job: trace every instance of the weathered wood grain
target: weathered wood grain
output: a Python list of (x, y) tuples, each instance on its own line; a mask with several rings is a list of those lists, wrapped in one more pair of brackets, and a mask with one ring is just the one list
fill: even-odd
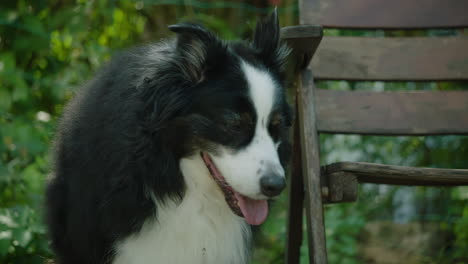
[[(285, 258), (285, 263), (294, 264), (299, 263), (300, 259), (300, 247), (302, 243), (302, 215), (304, 203), (304, 181), (303, 177), (305, 177), (302, 167), (302, 144), (299, 125), (300, 121), (297, 117), (294, 125), (293, 168), (289, 188), (289, 203), (288, 214), (287, 237), (287, 242)], [(288, 76), (294, 76), (296, 85), (294, 93), (296, 100), (296, 112), (297, 110), (297, 104), (298, 86), (301, 82), (301, 71), (306, 68), (314, 54), (322, 38), (322, 26), (298, 26), (282, 28), (281, 35), (282, 41), (285, 41), (292, 50), (288, 60), (287, 69)]]
[(315, 38), (319, 38), (323, 36), (323, 30), (322, 26), (317, 24), (318, 25), (304, 25), (290, 26), (281, 28), (281, 39), (294, 39)]
[(323, 35), (323, 31), (321, 26), (317, 25), (301, 25), (299, 26), (295, 26), (285, 27), (281, 29), (281, 39), (286, 42), (288, 46), (293, 50), (289, 58), (288, 69), (292, 70), (295, 74), (306, 68), (309, 64), (311, 59), (314, 55), (321, 40)]
[(316, 125), (314, 99), (314, 85), (311, 70), (307, 70), (302, 73), (302, 78), (297, 88), (297, 105), (298, 119), (300, 131), (300, 137), (302, 145), (302, 165), (305, 187), (306, 210), (308, 234), (309, 256), (310, 263), (315, 264), (323, 264), (327, 263), (327, 257), (325, 235), (321, 189), (322, 185), (320, 175), (319, 152), (319, 143)]
[(333, 173), (329, 173), (324, 175), (327, 180), (328, 195), (324, 199), (324, 203), (336, 203), (353, 202), (357, 200), (358, 196), (358, 181), (356, 176), (352, 173), (344, 171), (338, 171)]
[(317, 126), (318, 132), (387, 135), (433, 135), (456, 134), (468, 134), (468, 91), (443, 91), (383, 92), (349, 91), (341, 91), (316, 89), (315, 96)]
[(316, 80), (358, 80), (417, 81), (460, 80), (468, 80), (468, 37), (439, 37), (435, 38), (415, 37), (391, 38), (357, 37), (324, 37), (312, 61), (311, 66)]
[(354, 28), (371, 29), (375, 28), (390, 29), (420, 29), (433, 28), (468, 27), (468, 18), (467, 14), (468, 6), (468, 1), (460, 0), (355, 0), (303, 0), (301, 7), (301, 24), (321, 24), (328, 28)]
[(449, 186), (468, 185), (468, 169), (448, 169), (430, 168), (412, 167), (389, 165), (368, 163), (356, 162), (338, 162), (326, 166), (322, 169), (328, 176), (338, 172), (343, 172), (355, 175), (359, 182), (384, 184), (403, 185), (439, 186)]

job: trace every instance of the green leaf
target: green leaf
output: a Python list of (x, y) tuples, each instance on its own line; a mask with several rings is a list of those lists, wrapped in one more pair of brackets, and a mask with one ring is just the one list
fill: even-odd
[(34, 163), (30, 165), (23, 171), (23, 178), (28, 186), (31, 194), (33, 193), (40, 194), (43, 190), (43, 186), (44, 188), (45, 181), (43, 173), (41, 173), (40, 168), (36, 165), (38, 164)]
[(3, 209), (0, 215), (0, 223), (9, 228), (16, 228), (19, 226), (17, 222), (13, 219), (13, 217), (10, 212), (11, 211), (7, 210)]
[(3, 52), (5, 53), (0, 53), (0, 74), (8, 74), (15, 70), (14, 69), (16, 65), (16, 61), (14, 53), (10, 52)]
[(4, 111), (7, 112), (10, 108), (12, 101), (10, 93), (5, 86), (5, 84), (4, 82), (2, 86), (2, 81), (0, 78), (0, 111)]
[(37, 35), (41, 36), (45, 36), (46, 34), (44, 26), (42, 23), (36, 16), (32, 15), (28, 15), (23, 18), (23, 27), (30, 32)]
[(23, 101), (28, 98), (28, 93), (29, 91), (28, 86), (25, 80), (19, 74), (15, 74), (17, 75), (12, 76), (12, 83), (13, 87), (12, 98), (14, 102)]
[(26, 229), (14, 229), (12, 233), (12, 238), (17, 241), (19, 246), (24, 248), (30, 243), (32, 239), (32, 235), (30, 231)]
[(7, 231), (0, 231), (0, 256), (2, 256), (2, 257), (8, 254), (8, 251), (11, 245), (12, 237), (12, 232), (9, 230), (5, 230)]

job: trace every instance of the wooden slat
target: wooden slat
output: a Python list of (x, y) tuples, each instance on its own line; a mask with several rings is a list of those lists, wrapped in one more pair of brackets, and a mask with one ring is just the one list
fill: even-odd
[(323, 35), (323, 29), (321, 25), (300, 25), (296, 26), (290, 26), (281, 28), (281, 39), (286, 39), (284, 40), (293, 39), (316, 38), (321, 38)]
[(327, 263), (327, 255), (326, 248), (321, 187), (319, 156), (319, 143), (316, 125), (314, 100), (314, 91), (315, 89), (311, 72), (307, 70), (303, 72), (301, 81), (298, 85), (297, 90), (297, 108), (301, 142), (302, 144), (302, 167), (304, 178), (308, 237), (309, 255), (309, 263), (314, 264), (323, 264)]
[(323, 170), (327, 174), (332, 174), (338, 172), (352, 173), (357, 177), (359, 182), (372, 183), (403, 185), (441, 186), (447, 186), (468, 185), (468, 170), (464, 169), (450, 169), (424, 168), (400, 166), (378, 164), (357, 162), (340, 162), (332, 164), (326, 166)]
[(324, 37), (312, 61), (311, 65), (316, 80), (373, 80), (406, 81), (468, 80), (468, 37), (434, 37), (430, 38), (418, 37), (392, 38), (352, 37)]
[(391, 29), (397, 29), (399, 28), (406, 29), (439, 28), (462, 27), (468, 27), (468, 1), (462, 0), (303, 0), (301, 8), (301, 24), (320, 24), (330, 28), (361, 28), (370, 29), (374, 28)]
[(303, 211), (304, 191), (304, 187), (302, 174), (301, 149), (299, 126), (297, 120), (294, 124), (293, 160), (292, 172), (288, 186), (289, 190), (288, 209), (287, 234), (286, 245), (285, 263), (290, 264), (299, 264), (300, 260), (300, 249), (302, 242), (302, 235), (303, 231), (302, 227), (303, 221)]
[(366, 134), (383, 135), (423, 135), (468, 134), (468, 91), (443, 91), (385, 92), (343, 91), (316, 89), (315, 95), (317, 123), (319, 132), (336, 133)]

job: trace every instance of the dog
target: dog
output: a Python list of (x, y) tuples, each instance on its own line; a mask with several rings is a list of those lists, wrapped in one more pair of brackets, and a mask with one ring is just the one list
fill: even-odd
[(230, 264), (250, 263), (251, 225), (260, 225), (265, 221), (269, 209), (267, 200), (280, 194), (285, 187), (285, 168), (289, 155), (288, 130), (292, 121), (292, 114), (285, 95), (285, 63), (289, 49), (281, 43), (277, 11), (268, 17), (257, 23), (253, 41), (225, 42), (199, 24), (181, 23), (168, 26), (177, 36), (173, 39), (135, 48), (119, 54), (89, 82), (83, 86), (65, 110), (58, 129), (53, 150), (53, 175), (48, 183), (46, 195), (47, 221), (52, 247), (60, 264), (149, 264), (153, 263)]

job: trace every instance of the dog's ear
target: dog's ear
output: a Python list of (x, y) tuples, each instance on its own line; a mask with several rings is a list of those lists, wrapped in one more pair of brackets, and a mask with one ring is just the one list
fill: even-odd
[(225, 51), (225, 45), (212, 33), (202, 26), (194, 23), (178, 23), (180, 24), (170, 25), (168, 28), (172, 31), (178, 34), (176, 51), (178, 56), (177, 60), (181, 60), (179, 67), (186, 78), (193, 83), (197, 83), (203, 80), (205, 73), (209, 67), (214, 67), (213, 63), (216, 62), (215, 58)]
[(254, 35), (253, 44), (254, 48), (259, 52), (262, 59), (267, 66), (276, 68), (282, 70), (286, 60), (286, 58), (289, 54), (289, 48), (285, 45), (280, 44), (280, 32), (278, 16), (276, 7), (272, 14), (266, 19), (257, 23)]

